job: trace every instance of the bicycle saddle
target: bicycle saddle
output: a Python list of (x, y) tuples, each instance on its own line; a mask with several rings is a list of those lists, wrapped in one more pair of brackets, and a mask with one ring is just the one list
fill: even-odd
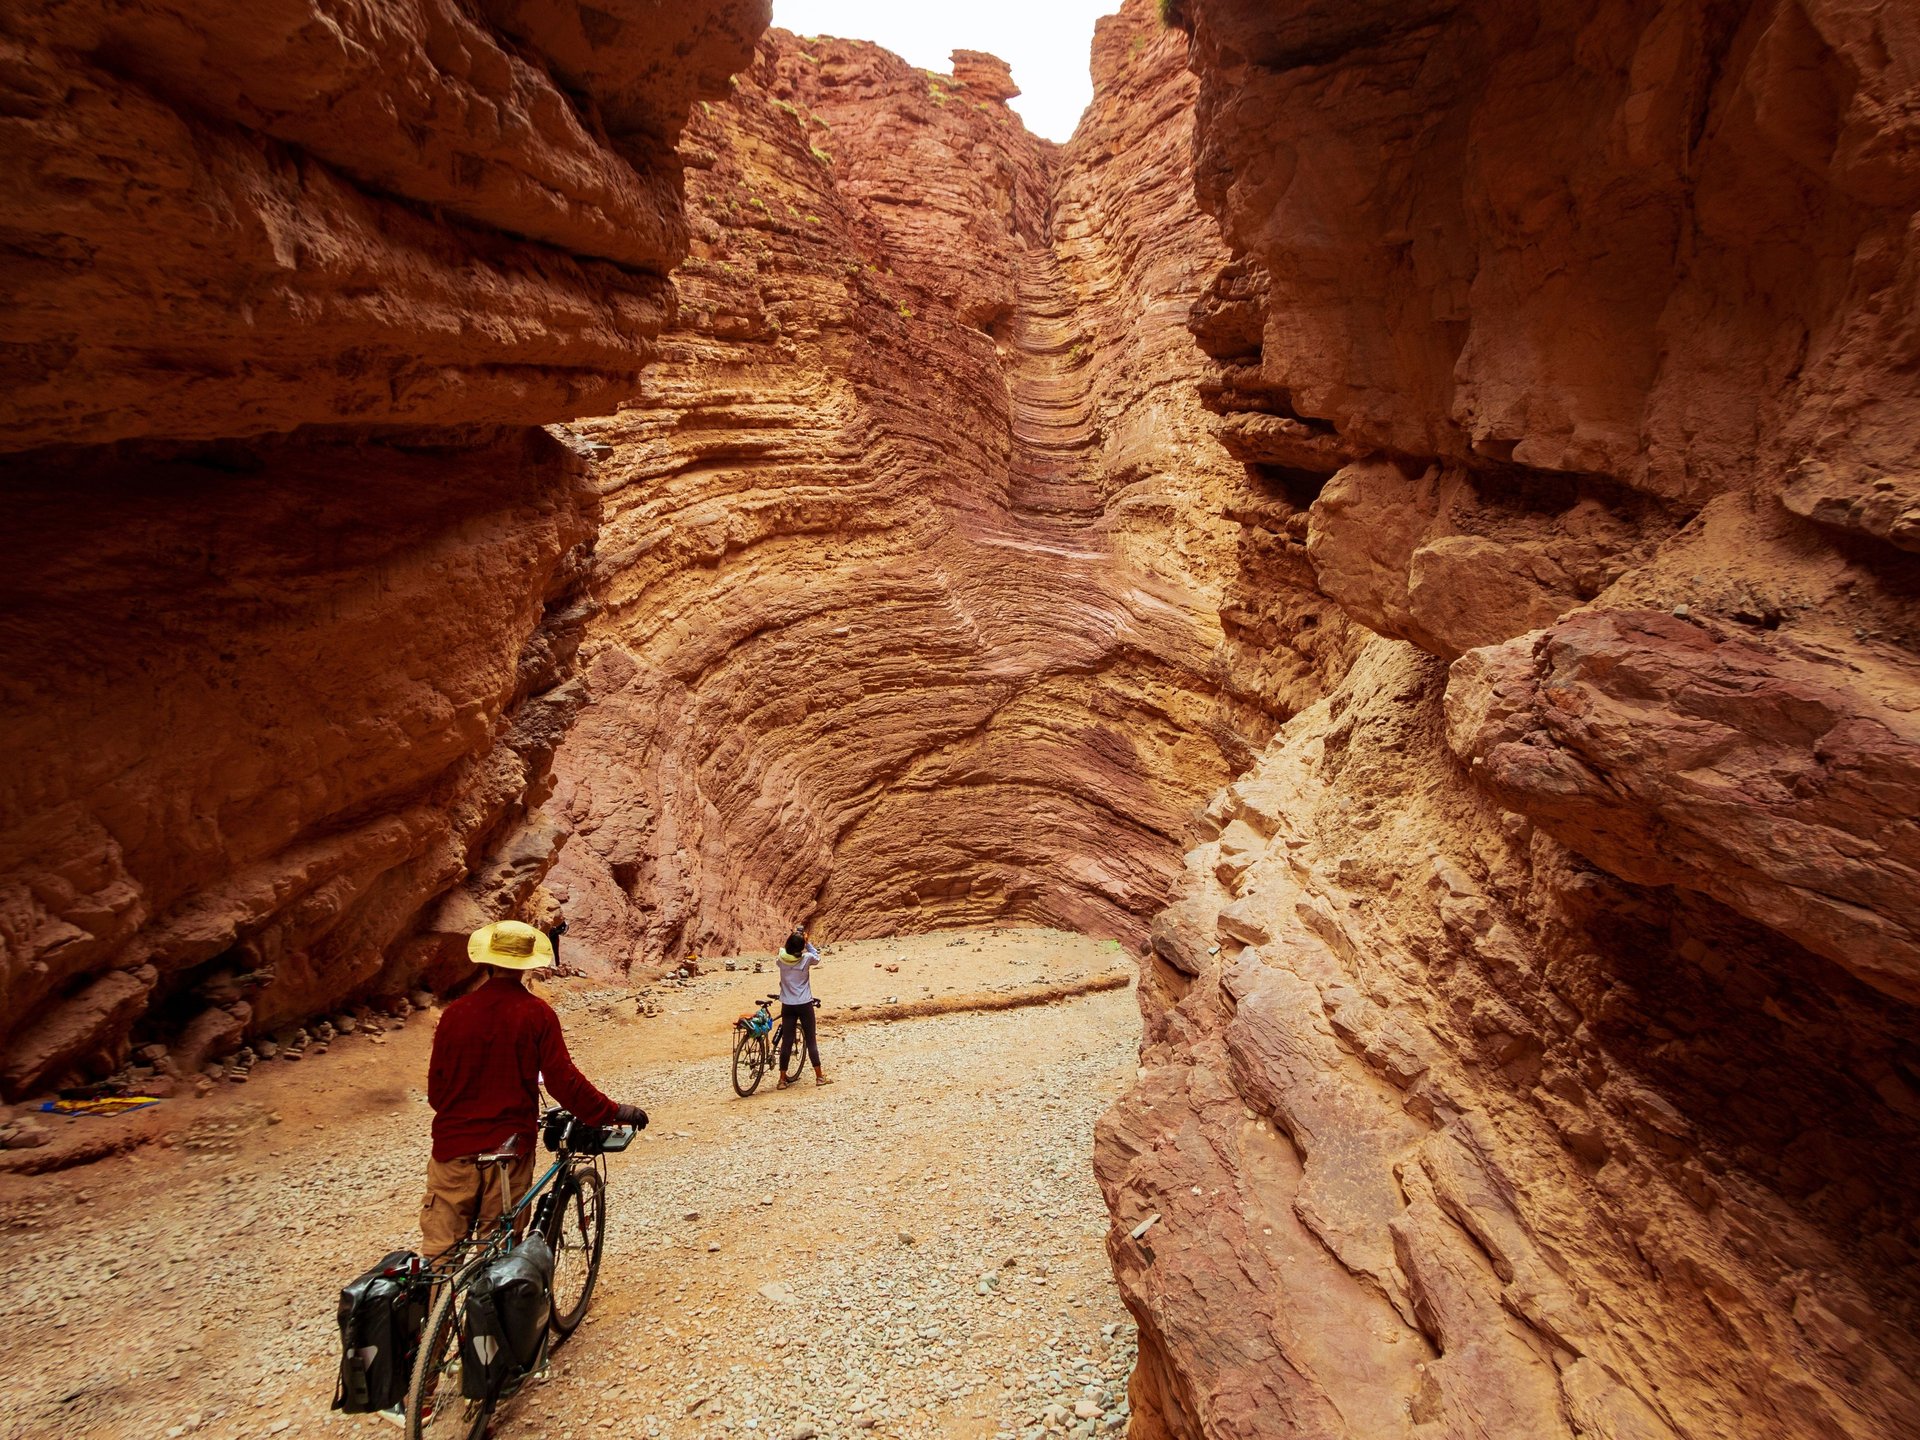
[(520, 1157), (518, 1142), (519, 1137), (515, 1135), (511, 1137), (502, 1145), (493, 1151), (475, 1156), (475, 1163), (482, 1165), (496, 1163), (503, 1163)]

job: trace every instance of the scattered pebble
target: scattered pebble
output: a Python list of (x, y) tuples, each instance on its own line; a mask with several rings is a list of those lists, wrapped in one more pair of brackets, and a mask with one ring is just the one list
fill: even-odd
[[(494, 1426), (500, 1440), (580, 1440), (603, 1433), (629, 1440), (844, 1440), (965, 1434), (991, 1440), (1098, 1440), (1125, 1432), (1135, 1331), (1113, 1289), (1103, 1245), (1110, 1225), (1089, 1165), (1094, 1122), (1132, 1077), (1139, 1030), (1133, 997), (1120, 990), (1048, 1007), (823, 1029), (822, 1046), (841, 1085), (737, 1100), (721, 1055), (662, 1065), (648, 1054), (664, 1023), (635, 1021), (625, 992), (557, 992), (573, 1051), (604, 1089), (645, 1103), (672, 1142), (610, 1159), (607, 1253), (588, 1324), (557, 1353), (550, 1377), (513, 1400)], [(334, 1311), (339, 1285), (386, 1250), (414, 1243), (425, 1135), (418, 1074), (324, 1110), (283, 1087), (254, 1100), (267, 1066), (243, 1100), (186, 1133), (179, 1149), (118, 1162), (0, 1205), (0, 1313), (28, 1318), (0, 1337), (10, 1403), (0, 1434), (109, 1434), (222, 1440), (387, 1433), (329, 1412), (337, 1356)], [(957, 966), (1007, 962), (1004, 953), (976, 959), (943, 935), (923, 962)], [(260, 1253), (282, 1256), (273, 1285), (260, 1284)], [(425, 1025), (392, 1030), (396, 1048), (425, 1040)]]

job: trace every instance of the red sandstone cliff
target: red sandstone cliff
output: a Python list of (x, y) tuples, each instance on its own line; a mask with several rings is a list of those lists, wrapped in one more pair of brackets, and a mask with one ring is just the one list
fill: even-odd
[[(1025, 136), (991, 56), (928, 76), (867, 45), (776, 37), (750, 57), (758, 7), (544, 3), (271, 4), (237, 19), (169, 4), (17, 6), (5, 16), (6, 442), (22, 565), (8, 581), (0, 858), (0, 1086), (106, 1072), (151, 1037), (189, 1061), (326, 1006), (460, 971), (454, 936), (481, 917), (548, 906), (538, 887), (572, 826), (553, 884), (604, 961), (762, 939), (806, 911), (842, 935), (1016, 917), (1132, 935), (1153, 910), (1141, 1083), (1099, 1133), (1116, 1275), (1143, 1328), (1134, 1422), (1141, 1435), (1886, 1437), (1920, 1430), (1920, 1017), (1914, 343), (1916, 28), (1904, 9), (1842, 0), (1173, 4), (1193, 52), (1137, 3), (1098, 32), (1095, 108), (1064, 149)], [(616, 407), (562, 444), (529, 426)]]
[(668, 273), (687, 245), (674, 146), (689, 106), (747, 61), (767, 10), (754, 0), (679, 6), (505, 0), (344, 5), (312, 0), (207, 8), (153, 0), (139, 5), (25, 3), (0, 16), (7, 61), (0, 118), (0, 338), (8, 379), (0, 412), (15, 563), (5, 583), (0, 836), (0, 1093), (114, 1070), (135, 1041), (170, 1041), (181, 1068), (326, 1005), (402, 994), (409, 984), (454, 973), (444, 936), (527, 903), (562, 834), (542, 811), (552, 753), (579, 692), (567, 682), (588, 609), (584, 587), (600, 505), (582, 462), (534, 424), (608, 406), (630, 390), (672, 308)]
[(1109, 1249), (1142, 1331), (1135, 1432), (1151, 1435), (1892, 1437), (1920, 1430), (1920, 948), (1920, 728), (1913, 285), (1920, 30), (1909, 7), (1791, 1), (1262, 6), (1247, 0), (1179, 0), (1199, 90), (1198, 191), (1235, 252), (1193, 318), (1222, 373), (1206, 387), (1226, 444), (1299, 505), (1315, 585), (1380, 639), (1212, 805), (1214, 837), (1191, 853), (1180, 900), (1154, 924), (1141, 1084), (1103, 1123), (1095, 1160), (1116, 1218)]
[(682, 315), (636, 394), (615, 417), (577, 427), (597, 446), (606, 593), (585, 645), (587, 703), (559, 763), (560, 799), (577, 834), (552, 878), (584, 943), (612, 965), (770, 942), (803, 914), (848, 937), (1009, 918), (1131, 936), (1165, 899), (1204, 797), (1239, 769), (1343, 654), (1338, 626), (1288, 647), (1294, 611), (1336, 612), (1292, 582), (1269, 500), (1208, 437), (1186, 314), (1225, 253), (1192, 198), (1188, 162), (1193, 84), (1180, 45), (1138, 4), (1098, 32), (1095, 106), (1064, 150), (1030, 137), (1003, 102), (1014, 92), (1001, 61), (961, 52), (952, 75), (927, 74), (868, 44), (772, 34), (728, 101), (694, 117), (682, 146), (695, 250), (678, 277)]

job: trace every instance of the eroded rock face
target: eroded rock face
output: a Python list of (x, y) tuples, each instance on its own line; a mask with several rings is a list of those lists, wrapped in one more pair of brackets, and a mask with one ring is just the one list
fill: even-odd
[(543, 812), (552, 755), (579, 695), (568, 682), (590, 604), (587, 581), (601, 503), (581, 459), (536, 424), (607, 406), (629, 391), (672, 307), (667, 273), (686, 248), (674, 143), (695, 96), (721, 94), (767, 20), (755, 0), (669, 7), (558, 3), (194, 6), (14, 5), (0, 22), (6, 52), (0, 334), (9, 382), (0, 403), (12, 537), (31, 560), (8, 570), (0, 784), (0, 1096), (114, 1071), (135, 1041), (171, 1041), (182, 1070), (331, 1004), (384, 997), (466, 972), (455, 936), (478, 922), (531, 907), (565, 829)]
[[(13, 1035), (6, 1082), (27, 1087), (54, 1065), (37, 1033), (64, 1024), (59, 998), (93, 975), (150, 967), (153, 1004), (186, 1024), (197, 986), (231, 968), (274, 975), (250, 986), (251, 1024), (271, 1027), (378, 982), (407, 983), (390, 962), (427, 905), (466, 874), (495, 832), (538, 805), (586, 609), (577, 606), (598, 510), (582, 464), (539, 430), (516, 430), (487, 444), (406, 450), (367, 443), (259, 442), (225, 452), (218, 469), (203, 455), (133, 461), (121, 454), (15, 458), (11, 494), (21, 533), (47, 567), (9, 580), (9, 652), (25, 664), (9, 683), (11, 765), (22, 768), (6, 858), (16, 922), (33, 961), (6, 971), (6, 1013), (51, 1015)], [(117, 1022), (88, 1042), (109, 1051), (128, 1026)], [(90, 526), (74, 526), (75, 496), (84, 496)]]
[[(1300, 716), (1211, 810), (1220, 838), (1191, 852), (1182, 903), (1160, 920), (1144, 981), (1144, 1079), (1101, 1125), (1095, 1160), (1116, 1216), (1110, 1246), (1123, 1290), (1144, 1325), (1134, 1427), (1144, 1435), (1895, 1436), (1916, 1422), (1913, 1173), (1920, 1151), (1915, 1012), (1802, 946), (1689, 889), (1627, 883), (1439, 765), (1444, 670), (1411, 647), (1380, 639), (1328, 701)], [(1128, 1232), (1153, 1213), (1162, 1218), (1136, 1242)]]
[(1906, 483), (1915, 399), (1896, 367), (1914, 343), (1907, 321), (1882, 304), (1913, 282), (1906, 217), (1919, 197), (1910, 155), (1911, 22), (1846, 0), (1762, 0), (1730, 6), (1455, 3), (1263, 6), (1244, 0), (1181, 0), (1202, 80), (1197, 179), (1232, 248), (1260, 264), (1270, 287), (1263, 332), (1265, 376), (1285, 386), (1297, 414), (1333, 425), (1350, 444), (1418, 455), (1496, 459), (1535, 469), (1611, 475), (1653, 495), (1686, 496), (1740, 485), (1759, 445)]
[(673, 143), (693, 97), (720, 93), (768, 18), (758, 0), (662, 7), (633, 0), (591, 7), (565, 1), (490, 4), (478, 15), (451, 0), (404, 0), (368, 5), (282, 0), (230, 9), (158, 0), (131, 6), (46, 0), (10, 8), (0, 27), (9, 51), (4, 192), (9, 257), (0, 330), (10, 381), (0, 411), (9, 449), (154, 436), (198, 439), (280, 433), (305, 424), (441, 426), (554, 420), (615, 405), (629, 391), (671, 304), (666, 274), (686, 248)]
[(1920, 999), (1920, 716), (1910, 675), (1897, 670), (1878, 673), (1763, 632), (1754, 636), (1656, 612), (1600, 611), (1462, 658), (1447, 689), (1449, 742), (1487, 790), (1615, 874), (1642, 884), (1678, 884), (1714, 896), (1908, 1002)]
[(1920, 583), (1908, 543), (1916, 442), (1910, 296), (1920, 172), (1909, 144), (1920, 36), (1906, 15), (1838, 3), (1261, 6), (1246, 0), (1183, 0), (1200, 87), (1196, 155), (1200, 192), (1235, 253), (1194, 307), (1194, 334), (1224, 368), (1204, 392), (1228, 447), (1299, 505), (1313, 585), (1381, 639), (1218, 800), (1174, 906), (1155, 921), (1143, 995), (1145, 1076), (1103, 1123), (1095, 1159), (1116, 1218), (1109, 1249), (1142, 1331), (1136, 1435), (1895, 1437), (1919, 1426), (1920, 1016), (1912, 1008)]
[(608, 511), (599, 547), (608, 580), (582, 675), (589, 699), (559, 763), (561, 804), (578, 833), (553, 877), (583, 948), (613, 965), (673, 958), (689, 947), (767, 946), (803, 915), (849, 937), (1009, 918), (1133, 936), (1165, 899), (1199, 804), (1346, 660), (1346, 631), (1332, 606), (1300, 585), (1307, 572), (1274, 499), (1208, 440), (1186, 313), (1225, 254), (1190, 194), (1191, 94), (1181, 40), (1138, 3), (1101, 25), (1095, 47), (1096, 106), (1064, 150), (1030, 137), (1004, 102), (1013, 92), (1001, 61), (962, 51), (951, 76), (922, 73), (872, 45), (772, 34), (730, 101), (694, 115), (683, 148), (695, 250), (679, 277), (682, 317), (636, 396), (615, 417), (582, 425)]

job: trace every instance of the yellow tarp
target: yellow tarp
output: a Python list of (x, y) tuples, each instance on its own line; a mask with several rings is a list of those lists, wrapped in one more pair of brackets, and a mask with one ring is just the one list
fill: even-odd
[(71, 1100), (60, 1100), (44, 1103), (40, 1108), (42, 1112), (69, 1116), (90, 1115), (98, 1116), (113, 1115), (160, 1103), (159, 1097), (122, 1096)]

